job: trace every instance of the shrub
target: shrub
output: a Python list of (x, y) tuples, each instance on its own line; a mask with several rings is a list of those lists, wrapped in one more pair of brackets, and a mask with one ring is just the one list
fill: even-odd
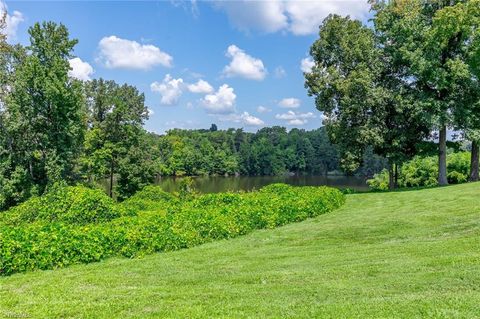
[(149, 210), (166, 208), (172, 205), (177, 204), (178, 198), (170, 193), (163, 191), (161, 187), (157, 186), (146, 186), (140, 191), (135, 194), (131, 197), (120, 204), (123, 207), (128, 211), (132, 213)]
[(419, 157), (416, 157), (410, 161), (403, 164), (400, 170), (399, 186), (404, 187), (420, 187), (424, 186), (428, 187), (437, 185), (438, 167), (437, 168), (438, 159), (435, 157), (427, 157), (423, 158)]
[(378, 191), (385, 191), (389, 189), (389, 175), (388, 170), (384, 169), (379, 173), (374, 175), (373, 179), (368, 179), (367, 182), (368, 186), (373, 190)]
[[(5, 275), (35, 269), (48, 269), (66, 266), (75, 263), (86, 263), (98, 261), (110, 256), (121, 256), (132, 257), (157, 252), (174, 250), (190, 247), (214, 240), (230, 238), (241, 235), (260, 228), (271, 228), (326, 213), (342, 205), (346, 199), (339, 190), (326, 187), (295, 187), (284, 185), (272, 185), (255, 192), (241, 193), (229, 193), (201, 195), (187, 201), (180, 201), (154, 187), (146, 188), (133, 197), (129, 207), (145, 207), (150, 211), (134, 216), (124, 216), (107, 221), (85, 225), (74, 223), (68, 223), (58, 218), (51, 222), (36, 218), (35, 222), (16, 225), (0, 225), (0, 274)], [(151, 210), (156, 199), (165, 202), (167, 206), (159, 205), (156, 210)], [(43, 197), (34, 199), (42, 202)]]
[(30, 223), (35, 221), (52, 222), (56, 221), (84, 225), (82, 224), (105, 222), (121, 216), (126, 213), (118, 205), (102, 191), (97, 189), (92, 189), (81, 186), (56, 186), (42, 197), (34, 197), (19, 205), (3, 213), (0, 221), (9, 225), (18, 225), (24, 223)]
[[(434, 156), (429, 157), (416, 157), (402, 165), (399, 171), (398, 184), (399, 187), (429, 187), (437, 185), (438, 167), (438, 158)], [(449, 183), (454, 184), (466, 182), (468, 179), (468, 174), (470, 163), (470, 152), (459, 152), (455, 153), (449, 154), (447, 158), (447, 176)], [(388, 190), (388, 171), (384, 170), (380, 174), (376, 174), (373, 179), (369, 179), (367, 182), (371, 189), (376, 190)]]
[(471, 155), (470, 152), (460, 152), (449, 155), (447, 163), (447, 176), (449, 183), (455, 184), (459, 183), (463, 183), (467, 181), (469, 176), (470, 163), (470, 159)]

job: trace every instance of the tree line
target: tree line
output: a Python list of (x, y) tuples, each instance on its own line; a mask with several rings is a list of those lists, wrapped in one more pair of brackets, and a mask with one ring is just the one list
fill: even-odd
[[(174, 129), (162, 135), (147, 132), (143, 126), (148, 117), (144, 94), (131, 85), (100, 79), (83, 82), (68, 76), (70, 69), (69, 60), (74, 57), (73, 50), (78, 41), (70, 38), (67, 28), (63, 25), (51, 22), (35, 23), (29, 30), (30, 42), (28, 46), (8, 45), (4, 31), (0, 33), (0, 209), (8, 208), (33, 196), (43, 194), (53, 185), (60, 182), (69, 184), (82, 183), (93, 185), (105, 180), (109, 181), (108, 195), (124, 199), (161, 176), (208, 175), (275, 175), (289, 172), (298, 173), (325, 174), (339, 169), (338, 152), (336, 146), (332, 145), (324, 128), (311, 131), (296, 129), (288, 131), (282, 127), (264, 128), (255, 133), (246, 132), (241, 129), (218, 130), (215, 124), (210, 129), (188, 130)], [(365, 164), (356, 172), (371, 175), (384, 167), (383, 159), (368, 151), (364, 158)], [(0, 21), (0, 31), (5, 29), (5, 16)]]
[(317, 108), (325, 114), (325, 124), (331, 141), (337, 145), (342, 167), (348, 171), (355, 170), (360, 164), (367, 145), (372, 147), (374, 153), (388, 159), (390, 188), (396, 187), (397, 167), (421, 152), (422, 143), (428, 139), (437, 141), (438, 165), (438, 185), (447, 185), (447, 135), (448, 129), (462, 134), (471, 144), (470, 181), (477, 181), (479, 176), (480, 104), (480, 0), (371, 0), (372, 19), (368, 26), (348, 17), (330, 15), (319, 28), (319, 38), (311, 47), (310, 54), (315, 64), (311, 72), (305, 73), (305, 84), (309, 94), (315, 98)]

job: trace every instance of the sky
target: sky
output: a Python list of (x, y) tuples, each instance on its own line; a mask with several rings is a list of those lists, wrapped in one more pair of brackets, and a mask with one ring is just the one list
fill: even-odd
[(194, 129), (207, 128), (214, 122), (221, 130), (232, 127), (255, 131), (262, 127), (277, 125), (293, 128), (315, 129), (322, 125), (322, 117), (304, 86), (304, 75), (313, 63), (309, 57), (309, 48), (318, 37), (318, 27), (329, 13), (335, 13), (366, 21), (369, 7), (366, 0), (341, 0), (193, 1), (4, 1), (0, 0), (0, 11), (7, 11), (7, 36), (10, 43), (29, 44), (28, 28), (36, 22), (51, 21), (64, 24), (69, 30), (71, 37), (79, 40), (71, 60), (70, 76), (86, 81), (96, 78), (102, 78), (136, 86), (145, 95), (150, 117), (145, 126), (147, 130), (161, 134), (172, 128)]

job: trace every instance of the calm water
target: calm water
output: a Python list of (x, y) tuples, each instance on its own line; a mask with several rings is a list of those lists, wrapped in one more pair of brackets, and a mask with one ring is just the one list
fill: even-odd
[[(240, 191), (238, 190), (248, 191), (259, 188), (274, 183), (284, 183), (299, 186), (322, 186), (324, 185), (339, 188), (350, 188), (359, 191), (364, 191), (368, 190), (365, 178), (357, 177), (333, 176), (245, 176), (240, 176), (236, 177), (232, 176), (230, 177), (195, 177), (194, 180), (196, 189), (202, 193), (213, 193), (229, 191)], [(162, 187), (164, 190), (169, 192), (178, 191), (180, 178), (170, 177), (165, 177), (157, 179), (156, 184)]]

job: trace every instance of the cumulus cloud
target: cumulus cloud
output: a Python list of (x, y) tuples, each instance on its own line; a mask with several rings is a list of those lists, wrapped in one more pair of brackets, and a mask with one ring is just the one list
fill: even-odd
[(226, 56), (232, 59), (229, 65), (225, 66), (225, 67), (222, 73), (228, 77), (242, 77), (247, 79), (258, 80), (263, 80), (267, 73), (267, 71), (262, 61), (247, 54), (241, 49), (234, 45), (230, 45), (227, 50)]
[(108, 68), (138, 69), (143, 70), (148, 70), (155, 66), (160, 65), (171, 68), (173, 59), (170, 55), (162, 51), (157, 47), (153, 45), (148, 45), (137, 43), (139, 42), (119, 38), (115, 36), (109, 36), (101, 39), (99, 43), (99, 52), (98, 61), (103, 64)]
[(300, 106), (301, 102), (299, 99), (295, 98), (283, 98), (277, 105), (283, 108), (297, 108)]
[(6, 27), (4, 31), (7, 37), (7, 40), (10, 41), (15, 40), (18, 27), (19, 24), (24, 21), (24, 17), (22, 13), (18, 11), (13, 11), (13, 13), (12, 14), (8, 14), (8, 8), (4, 2), (0, 0), (0, 17), (2, 17), (5, 12), (7, 12), (6, 19)]
[(286, 121), (289, 125), (303, 125), (307, 123), (308, 123), (308, 119), (314, 118), (316, 117), (312, 112), (304, 113), (299, 113), (292, 111), (288, 111), (287, 113), (279, 114), (278, 114), (274, 117), (277, 119)]
[(304, 35), (316, 33), (320, 24), (330, 13), (334, 13), (342, 15), (349, 15), (360, 20), (367, 16), (369, 9), (369, 5), (367, 0), (315, 0), (309, 1), (287, 0), (254, 1), (246, 0), (240, 0), (238, 1), (231, 1), (215, 2), (215, 6), (226, 13), (232, 25), (243, 31), (248, 31), (253, 30), (268, 33), (283, 31), (290, 32), (296, 35)]
[(265, 124), (264, 121), (252, 115), (251, 115), (247, 112), (243, 112), (240, 116), (242, 123), (248, 126), (261, 126)]
[(149, 86), (153, 92), (157, 92), (161, 94), (161, 99), (160, 103), (164, 105), (172, 105), (177, 104), (178, 100), (182, 94), (183, 90), (183, 79), (179, 78), (177, 79), (173, 78), (170, 74), (167, 74), (162, 82), (154, 82)]
[(284, 11), (284, 4), (280, 1), (219, 1), (213, 2), (214, 6), (226, 12), (227, 15), (231, 23), (237, 28), (244, 31), (254, 30), (269, 33), (278, 31), (288, 27), (288, 18)]
[(225, 121), (229, 121), (231, 122), (240, 123), (246, 126), (261, 126), (265, 125), (264, 121), (259, 118), (252, 115), (247, 112), (244, 112), (240, 114), (232, 114), (224, 116), (220, 116), (218, 120)]
[(257, 112), (260, 113), (266, 113), (271, 111), (272, 110), (264, 106), (258, 106), (257, 108)]
[(76, 57), (77, 58), (70, 59), (69, 62), (71, 70), (68, 73), (69, 76), (83, 81), (89, 81), (94, 72), (93, 67), (87, 62), (82, 61), (80, 58)]
[(187, 87), (190, 92), (195, 93), (212, 93), (214, 89), (213, 88), (208, 82), (200, 79), (200, 80), (193, 84), (189, 84)]
[(310, 73), (315, 64), (312, 58), (310, 57), (308, 57), (301, 60), (301, 64), (300, 66), (301, 70), (305, 73)]
[[(154, 92), (160, 93), (162, 97), (161, 100), (161, 104), (166, 105), (173, 105), (177, 104), (179, 99), (183, 93), (187, 91), (193, 93), (205, 94), (210, 93), (214, 91), (213, 87), (205, 80), (200, 80), (195, 83), (191, 84), (187, 83), (181, 78), (174, 78), (168, 73), (161, 82), (153, 82), (150, 86), (151, 90)], [(186, 106), (191, 108), (191, 103), (189, 102)]]
[(235, 104), (236, 96), (233, 88), (229, 87), (227, 84), (223, 84), (217, 91), (211, 94), (207, 94), (202, 100), (202, 103), (205, 109), (211, 114), (224, 114), (233, 113), (235, 110)]

